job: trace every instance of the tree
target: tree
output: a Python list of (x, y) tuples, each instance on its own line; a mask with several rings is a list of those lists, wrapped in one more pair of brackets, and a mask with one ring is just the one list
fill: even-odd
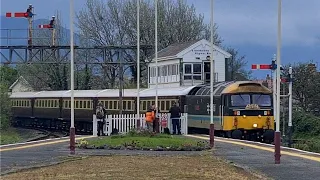
[[(137, 15), (136, 1), (110, 0), (105, 4), (103, 1), (97, 0), (88, 0), (86, 4), (86, 8), (82, 9), (77, 15), (77, 24), (82, 34), (85, 34), (91, 41), (93, 45), (136, 45), (137, 38), (136, 33), (136, 13)], [(210, 35), (210, 30), (208, 25), (203, 22), (203, 16), (196, 13), (194, 5), (190, 6), (183, 0), (179, 0), (176, 2), (169, 0), (158, 1), (158, 51), (172, 44), (205, 38), (205, 39), (209, 39)], [(154, 29), (154, 6), (149, 2), (141, 1), (140, 6), (140, 44), (153, 45), (155, 40)], [(121, 59), (128, 62), (136, 62), (136, 50), (127, 50)], [(118, 75), (117, 72), (109, 70), (110, 71), (105, 71), (107, 79), (105, 84), (110, 83), (114, 83)], [(140, 61), (143, 61), (152, 55), (154, 51), (142, 52)], [(137, 79), (136, 74), (136, 66), (128, 67), (135, 83)], [(216, 45), (220, 45), (222, 41), (215, 31), (214, 39)], [(147, 66), (142, 64), (141, 75), (146, 75)], [(108, 61), (115, 61), (112, 56), (112, 52), (109, 52), (108, 57)], [(217, 29), (215, 25), (215, 30)]]
[(0, 66), (1, 79), (0, 84), (0, 129), (5, 129), (10, 126), (10, 121), (9, 121), (11, 105), (10, 103), (8, 91), (10, 85), (17, 79), (18, 75), (18, 74), (17, 70), (8, 66)]
[[(315, 65), (311, 67), (312, 63), (298, 63), (293, 65), (292, 64), (293, 74), (293, 98), (295, 101), (297, 106), (302, 108), (304, 111), (319, 115), (320, 99), (320, 73), (316, 71)], [(284, 65), (284, 70), (283, 75), (288, 78), (288, 71), (290, 64), (289, 64), (285, 66)]]
[(227, 74), (229, 78), (229, 80), (234, 80), (239, 81), (246, 80), (250, 79), (250, 78), (252, 71), (249, 70), (248, 72), (245, 68), (246, 64), (247, 66), (247, 61), (245, 60), (245, 56), (239, 56), (238, 52), (236, 49), (229, 47), (225, 49), (228, 52), (232, 55), (228, 62), (227, 63)]

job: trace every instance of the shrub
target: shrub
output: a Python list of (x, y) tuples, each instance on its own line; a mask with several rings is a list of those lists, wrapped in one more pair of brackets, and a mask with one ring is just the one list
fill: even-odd
[(304, 112), (305, 111), (294, 111), (293, 116), (293, 124), (294, 132), (295, 136), (318, 136), (320, 133), (320, 117), (317, 117), (312, 114)]

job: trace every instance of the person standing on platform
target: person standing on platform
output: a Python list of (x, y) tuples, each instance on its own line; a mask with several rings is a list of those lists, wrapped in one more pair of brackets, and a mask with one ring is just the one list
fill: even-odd
[(149, 106), (151, 107), (147, 110), (146, 115), (146, 122), (147, 128), (149, 131), (153, 131), (154, 130), (153, 126), (154, 127), (153, 123), (154, 124), (155, 117), (155, 113), (153, 107), (154, 106)]
[[(156, 125), (159, 124), (159, 117), (160, 111), (158, 107), (157, 109), (154, 104), (153, 106), (152, 104), (152, 108), (155, 115), (153, 123), (153, 132), (158, 132), (156, 130), (157, 126), (158, 128), (160, 127)], [(157, 115), (157, 110), (158, 108), (158, 113)], [(156, 120), (157, 118), (158, 120)]]
[(173, 101), (173, 104), (169, 111), (169, 112), (171, 115), (170, 117), (172, 122), (173, 128), (173, 134), (176, 134), (176, 130), (177, 130), (179, 135), (181, 134), (181, 127), (180, 122), (181, 112), (180, 107), (177, 106), (175, 101), (174, 103)]
[(98, 123), (98, 136), (100, 136), (100, 131), (102, 136), (104, 136), (105, 135), (103, 131), (103, 127), (105, 123), (106, 120), (105, 120), (107, 112), (105, 108), (101, 102), (99, 102), (96, 109), (96, 115)]

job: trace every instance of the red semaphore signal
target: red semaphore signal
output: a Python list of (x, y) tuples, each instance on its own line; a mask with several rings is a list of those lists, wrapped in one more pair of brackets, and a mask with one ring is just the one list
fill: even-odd
[(267, 64), (252, 64), (251, 70), (252, 69), (271, 69), (271, 65)]
[(28, 17), (28, 13), (23, 12), (19, 12), (15, 13), (7, 12), (6, 15), (6, 17), (17, 17), (15, 18), (20, 17), (27, 18)]

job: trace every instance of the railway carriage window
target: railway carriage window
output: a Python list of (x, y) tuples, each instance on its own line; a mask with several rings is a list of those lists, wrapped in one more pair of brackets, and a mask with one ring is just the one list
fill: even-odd
[(75, 108), (79, 108), (79, 101), (75, 101)]
[(109, 109), (113, 109), (113, 105), (112, 101), (109, 101)]
[(170, 101), (166, 101), (166, 108), (164, 108), (168, 111), (169, 110), (171, 106), (170, 105)]
[(91, 105), (89, 100), (88, 102), (87, 100), (87, 108), (91, 109), (91, 106), (89, 105)]
[(79, 101), (79, 108), (83, 108), (83, 101)]
[(87, 101), (83, 101), (83, 108), (86, 109), (87, 109)]
[(104, 106), (107, 110), (108, 108), (108, 101), (104, 101)]
[(231, 105), (234, 106), (245, 106), (249, 104), (250, 104), (250, 95), (242, 94), (238, 94), (240, 95), (231, 95)]
[(128, 101), (128, 105), (126, 106), (128, 106), (128, 110), (132, 110), (133, 109), (132, 105), (132, 101)]
[(58, 101), (56, 99), (55, 102), (54, 107), (58, 107)]
[(114, 109), (119, 109), (118, 104), (118, 102), (117, 101), (113, 101), (113, 105)]
[(142, 104), (142, 110), (146, 110), (147, 109), (146, 102), (147, 101), (143, 101)]
[(71, 108), (71, 101), (68, 101), (68, 108)]
[(161, 111), (165, 111), (166, 110), (165, 107), (165, 101), (161, 101), (161, 108), (160, 106)]
[(148, 110), (151, 105), (151, 101), (147, 101), (147, 105), (146, 109)]
[(127, 103), (128, 102), (124, 101), (122, 103), (122, 108), (123, 110), (127, 110), (127, 105), (126, 107)]
[(44, 107), (47, 107), (48, 103), (48, 101), (46, 100), (44, 100)]
[(271, 99), (270, 95), (259, 94), (256, 94), (252, 95), (252, 103), (254, 104), (258, 104), (260, 106), (271, 106)]

